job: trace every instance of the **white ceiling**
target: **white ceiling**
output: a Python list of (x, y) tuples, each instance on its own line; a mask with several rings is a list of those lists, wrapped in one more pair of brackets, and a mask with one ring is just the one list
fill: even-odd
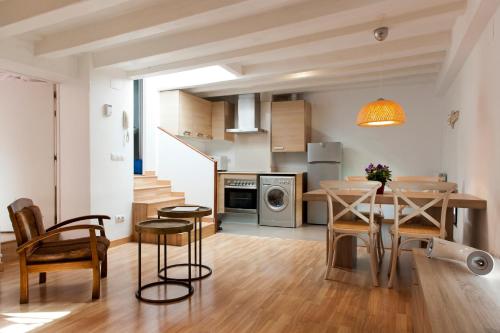
[[(373, 85), (382, 78), (388, 82), (435, 81), (450, 50), (452, 30), (458, 17), (463, 14), (466, 7), (466, 0), (209, 0), (4, 0), (0, 2), (0, 38), (14, 38), (33, 43), (33, 52), (38, 58), (58, 59), (91, 52), (95, 67), (110, 67), (124, 69), (132, 79), (212, 65), (227, 65), (242, 74), (237, 80), (201, 86), (185, 88), (203, 96), (213, 96), (247, 92), (297, 92)], [(389, 26), (389, 39), (381, 43), (374, 40), (372, 30), (380, 26)]]

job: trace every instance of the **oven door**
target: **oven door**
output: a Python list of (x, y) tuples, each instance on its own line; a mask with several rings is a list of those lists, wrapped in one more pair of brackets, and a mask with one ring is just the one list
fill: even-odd
[(225, 188), (225, 211), (230, 212), (253, 213), (257, 213), (257, 189), (251, 189), (229, 188)]

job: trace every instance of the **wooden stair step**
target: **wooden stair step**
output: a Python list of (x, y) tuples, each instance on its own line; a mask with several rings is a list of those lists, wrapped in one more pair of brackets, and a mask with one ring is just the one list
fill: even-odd
[(139, 204), (145, 204), (152, 205), (156, 204), (167, 203), (182, 200), (186, 199), (182, 196), (172, 196), (170, 197), (158, 198), (134, 201), (134, 203)]
[(164, 184), (155, 184), (153, 185), (143, 185), (135, 187), (134, 188), (135, 191), (141, 191), (145, 190), (156, 189), (171, 188), (171, 186), (169, 183), (168, 185)]
[(140, 187), (150, 185), (156, 185), (158, 182), (158, 180), (156, 176), (142, 175), (135, 175), (134, 178), (134, 187)]

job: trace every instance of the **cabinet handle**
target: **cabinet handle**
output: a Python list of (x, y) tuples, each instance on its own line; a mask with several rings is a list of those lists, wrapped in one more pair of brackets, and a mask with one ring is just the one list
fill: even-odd
[(276, 146), (278, 147), (273, 147), (273, 150), (285, 150), (284, 147), (280, 146)]
[(183, 135), (187, 136), (191, 136), (191, 132), (189, 131), (185, 131), (184, 130)]
[(204, 134), (202, 133), (198, 133), (200, 132), (196, 133), (196, 136), (202, 138), (200, 137), (204, 137)]
[(206, 135), (206, 138), (212, 140), (213, 138), (213, 136), (211, 135)]

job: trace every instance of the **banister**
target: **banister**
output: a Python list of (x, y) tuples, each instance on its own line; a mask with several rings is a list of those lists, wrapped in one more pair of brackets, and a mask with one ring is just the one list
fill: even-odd
[(215, 164), (217, 163), (216, 161), (206, 154), (195, 147), (177, 137), (177, 136), (171, 133), (165, 129), (159, 126), (158, 129), (164, 133), (175, 139), (200, 155), (204, 157), (209, 160)]

